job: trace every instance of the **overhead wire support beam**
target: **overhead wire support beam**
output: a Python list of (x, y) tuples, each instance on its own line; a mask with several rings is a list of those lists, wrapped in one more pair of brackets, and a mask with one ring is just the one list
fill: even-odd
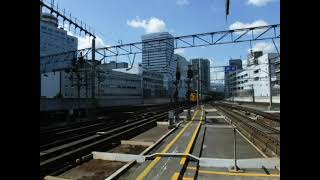
[(216, 44), (226, 36), (231, 32), (226, 32), (226, 33), (213, 43), (214, 44)]
[(272, 27), (270, 27), (267, 29), (255, 38), (254, 40), (256, 40), (264, 34), (269, 31)]
[(206, 40), (199, 37), (199, 35), (196, 35), (195, 37), (203, 41), (204, 42), (208, 43), (210, 45), (212, 44)]
[[(177, 40), (179, 40), (191, 46), (192, 48), (193, 46), (193, 45), (183, 40), (178, 37)], [(177, 48), (179, 47), (174, 47)]]
[[(273, 24), (275, 25), (262, 26), (247, 28), (238, 29), (221, 31), (188, 35), (171, 38), (151, 40), (147, 41), (124, 44), (99, 48), (95, 48), (95, 52), (106, 58), (107, 57), (119, 56), (131, 54), (135, 53), (138, 54), (145, 50), (145, 52), (149, 53), (157, 51), (162, 50), (162, 48), (156, 47), (154, 43), (166, 42), (168, 44), (173, 45), (173, 49), (188, 48), (206, 46), (226, 44), (246, 42), (266, 40), (270, 40), (280, 38), (280, 34), (276, 34), (278, 32), (280, 33), (280, 24)], [(53, 59), (54, 56), (61, 56), (61, 54), (75, 53), (75, 51), (61, 53), (44, 57), (40, 57), (40, 59), (45, 58), (51, 57)], [(222, 34), (223, 35), (216, 40), (215, 41), (213, 36)], [(77, 51), (79, 52), (81, 51), (85, 52), (92, 49), (90, 48), (82, 49)], [(201, 44), (194, 42), (195, 38), (199, 39), (202, 43)], [(143, 46), (148, 46), (146, 47), (151, 49), (144, 49)], [(173, 39), (173, 44), (168, 42)], [(187, 42), (193, 39), (193, 43)], [(274, 33), (267, 33), (272, 31), (273, 28)], [(205, 40), (210, 38), (211, 42)], [(252, 36), (248, 35), (249, 32), (251, 32)], [(256, 37), (253, 36), (255, 30)], [(240, 34), (239, 36), (235, 36), (235, 34)], [(230, 39), (226, 38), (230, 35)], [(183, 43), (178, 43), (179, 40)], [(111, 52), (106, 54), (106, 51)]]
[[(244, 36), (245, 35), (249, 32), (249, 30), (246, 31), (235, 39), (233, 40), (233, 37), (232, 40), (233, 42), (237, 42), (237, 40)], [(233, 34), (233, 33), (232, 33)], [(233, 35), (232, 36), (233, 36)]]
[(137, 47), (135, 44), (131, 44), (129, 45), (133, 46), (141, 51), (142, 51), (142, 48)]
[(73, 25), (77, 28), (78, 28), (82, 31), (83, 31), (87, 34), (88, 34), (93, 37), (96, 38), (96, 36), (92, 33), (84, 28), (76, 22), (76, 18), (74, 22), (72, 19), (70, 14), (70, 18), (69, 18), (65, 16), (65, 11), (64, 13), (60, 13), (57, 6), (57, 10), (55, 10), (53, 5), (50, 6), (45, 3), (42, 1), (40, 1), (40, 6), (45, 7), (50, 10), (51, 14), (54, 13), (58, 16), (57, 17), (59, 16), (65, 20), (69, 22), (70, 26), (71, 24)]
[[(108, 48), (104, 49), (114, 54), (115, 55), (116, 55), (118, 54), (112, 51)], [(98, 51), (97, 49), (96, 52)], [(107, 57), (107, 56), (106, 55), (106, 57)]]
[(97, 53), (101, 55), (102, 56), (104, 56), (103, 57), (100, 61), (104, 59), (105, 57), (105, 50), (103, 55), (101, 52), (97, 51), (94, 51)]

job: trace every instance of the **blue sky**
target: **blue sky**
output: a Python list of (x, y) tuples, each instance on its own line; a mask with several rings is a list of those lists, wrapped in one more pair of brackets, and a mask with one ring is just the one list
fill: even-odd
[[(225, 0), (54, 0), (59, 4), (59, 8), (64, 8), (74, 16), (92, 26), (105, 45), (116, 45), (120, 39), (123, 43), (136, 42), (141, 41), (141, 36), (150, 31), (167, 31), (174, 36), (179, 36), (192, 34), (225, 30), (229, 29), (231, 25), (237, 22), (243, 25), (254, 23), (259, 24), (263, 23), (272, 24), (280, 23), (280, 0), (230, 0), (230, 13), (227, 22), (225, 16)], [(247, 55), (250, 43), (240, 43), (242, 44), (221, 45), (202, 48), (189, 48), (179, 53), (188, 59), (198, 57), (207, 58), (212, 60), (214, 66), (222, 65), (226, 65), (230, 58), (240, 58), (244, 59)], [(274, 51), (272, 41), (266, 41), (259, 44), (253, 43), (254, 48), (259, 48), (267, 52)], [(152, 17), (152, 23), (149, 22)]]

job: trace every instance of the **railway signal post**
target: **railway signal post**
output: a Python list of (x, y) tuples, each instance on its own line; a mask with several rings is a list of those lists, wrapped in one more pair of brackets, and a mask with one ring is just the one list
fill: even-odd
[(191, 65), (188, 65), (188, 70), (187, 74), (188, 78), (187, 83), (188, 87), (187, 94), (188, 110), (187, 115), (187, 119), (188, 121), (191, 120), (191, 114), (190, 110), (191, 106), (191, 99), (190, 101), (191, 91), (190, 86), (191, 80), (193, 76), (193, 72), (191, 68)]
[(176, 74), (176, 79), (175, 83), (174, 83), (176, 87), (174, 95), (175, 107), (175, 114), (174, 118), (175, 122), (178, 122), (179, 120), (178, 103), (178, 94), (179, 94), (178, 90), (178, 86), (181, 76), (178, 64), (177, 63)]

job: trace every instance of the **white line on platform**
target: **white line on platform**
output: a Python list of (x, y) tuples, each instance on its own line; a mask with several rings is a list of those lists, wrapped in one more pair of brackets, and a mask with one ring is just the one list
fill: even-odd
[(147, 146), (147, 147), (152, 145), (154, 142), (147, 142), (139, 141), (125, 140), (121, 140), (121, 144), (126, 145), (141, 146)]
[[(193, 108), (192, 110), (191, 108), (190, 112), (194, 112)], [(185, 112), (189, 111), (185, 109), (183, 111)]]
[(217, 118), (215, 119), (220, 118), (224, 118), (224, 116), (206, 116), (206, 118)]
[[(237, 161), (237, 165), (241, 168), (261, 168), (263, 165), (265, 168), (272, 169), (276, 167), (276, 166), (280, 166), (280, 160), (277, 158), (254, 158), (250, 159), (238, 159)], [(229, 159), (211, 158), (200, 158), (200, 163), (198, 164), (202, 167), (230, 167), (234, 165), (234, 159)]]
[(213, 108), (211, 109), (203, 109), (207, 112), (216, 112), (218, 110)]
[(154, 148), (159, 144), (174, 131), (177, 129), (178, 129), (178, 128), (182, 122), (179, 122), (175, 127), (165, 134), (152, 145), (150, 146), (142, 152), (141, 151), (140, 155), (144, 155), (148, 153), (148, 152)]
[(270, 113), (280, 113), (280, 111), (274, 111), (268, 110), (263, 112)]
[(47, 176), (43, 179), (46, 180), (73, 180), (68, 178), (63, 178), (51, 176)]
[(165, 121), (157, 121), (157, 125), (169, 125), (169, 122)]
[(212, 125), (206, 124), (205, 127), (210, 128), (231, 128), (234, 126), (226, 125)]
[(265, 158), (267, 158), (269, 157), (265, 154), (254, 144), (246, 137), (239, 131), (236, 129), (237, 132), (250, 144)]
[(96, 151), (92, 152), (93, 156), (93, 159), (98, 159), (112, 161), (129, 162), (135, 160), (138, 162), (144, 162), (145, 160), (144, 156), (140, 155), (128, 154), (116, 153), (98, 152), (94, 152)]

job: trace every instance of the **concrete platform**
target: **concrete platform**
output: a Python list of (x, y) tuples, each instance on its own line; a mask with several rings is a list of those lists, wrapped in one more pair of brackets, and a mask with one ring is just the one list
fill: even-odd
[(167, 126), (163, 125), (157, 125), (157, 126), (152, 128), (145, 132), (129, 140), (134, 141), (151, 142), (155, 142), (163, 135), (169, 131), (170, 131)]
[[(232, 127), (227, 123), (218, 111), (210, 105), (204, 105), (203, 109), (207, 112), (205, 123), (200, 121), (202, 115), (196, 114), (192, 122), (184, 122), (179, 129), (167, 137), (159, 146), (148, 154), (159, 153), (172, 153), (172, 155), (165, 157), (159, 156), (152, 160), (146, 160), (145, 162), (136, 164), (119, 178), (122, 179), (175, 179), (179, 177), (179, 174), (182, 174), (184, 178), (199, 179), (235, 179), (279, 179), (279, 175), (275, 174), (276, 169), (272, 167), (272, 162), (268, 169), (259, 168), (259, 159), (252, 159), (255, 158), (263, 158), (263, 155), (245, 139), (238, 133), (236, 134), (237, 146), (237, 157), (242, 160), (237, 162), (243, 167), (246, 165), (245, 173), (239, 174), (232, 174), (228, 172), (228, 167), (224, 167), (224, 165), (229, 166), (233, 164), (234, 150), (234, 136)], [(173, 155), (177, 153), (189, 153), (200, 159), (197, 160), (190, 160), (182, 156), (178, 157)], [(214, 164), (221, 167), (208, 167), (208, 162), (210, 165), (210, 161)], [(255, 163), (258, 168), (247, 168), (251, 166), (255, 167)], [(181, 113), (186, 115), (186, 112)], [(221, 162), (220, 164), (214, 161)]]
[[(179, 175), (185, 179), (269, 179), (280, 179), (279, 171), (274, 167), (280, 165), (279, 159), (267, 159), (250, 143), (238, 133), (236, 134), (238, 163), (239, 167), (244, 169), (244, 173), (230, 173), (227, 168), (233, 165), (234, 149), (234, 136), (232, 126), (230, 126), (216, 109), (210, 105), (205, 104), (202, 110), (192, 112), (193, 117), (192, 121), (184, 121), (177, 129), (172, 131), (169, 135), (147, 154), (139, 154), (139, 161), (122, 174), (118, 179), (149, 179), (151, 180), (178, 179)], [(137, 141), (154, 142), (170, 130), (165, 126), (158, 126), (132, 139), (132, 141)], [(155, 155), (156, 152), (161, 154), (150, 159), (150, 155)], [(179, 115), (186, 115), (186, 111)]]
[[(135, 179), (143, 176), (140, 174), (145, 174), (144, 179), (171, 179), (171, 177), (175, 172), (179, 172), (183, 166), (183, 162), (181, 165), (180, 163), (183, 158), (179, 157), (158, 157), (153, 160), (148, 160), (141, 164), (138, 164), (133, 167), (134, 171), (130, 170), (121, 176), (120, 179)], [(199, 121), (202, 114), (200, 110), (195, 117), (193, 122), (185, 122), (180, 128), (165, 139), (158, 148), (149, 153), (150, 154), (157, 152), (170, 153), (185, 153), (185, 152), (189, 145), (193, 135), (196, 129), (201, 122)], [(148, 171), (146, 174), (146, 170)]]
[[(232, 159), (234, 156), (234, 138), (233, 129), (231, 128), (219, 128), (211, 127), (207, 126), (206, 131), (205, 138), (203, 146), (202, 157)], [(236, 134), (237, 150), (237, 156), (239, 159), (258, 158), (264, 157), (253, 147), (238, 133)]]
[[(216, 179), (223, 180), (236, 180), (234, 179), (241, 180), (248, 180), (246, 179), (255, 180), (278, 180), (280, 179), (280, 175), (278, 171), (273, 169), (269, 169), (265, 170), (261, 169), (246, 169), (244, 173), (232, 173), (228, 172), (228, 169), (224, 168), (206, 168), (200, 167), (198, 171), (198, 174), (197, 179), (200, 180)], [(195, 171), (195, 167), (188, 167), (188, 170), (192, 170)]]

